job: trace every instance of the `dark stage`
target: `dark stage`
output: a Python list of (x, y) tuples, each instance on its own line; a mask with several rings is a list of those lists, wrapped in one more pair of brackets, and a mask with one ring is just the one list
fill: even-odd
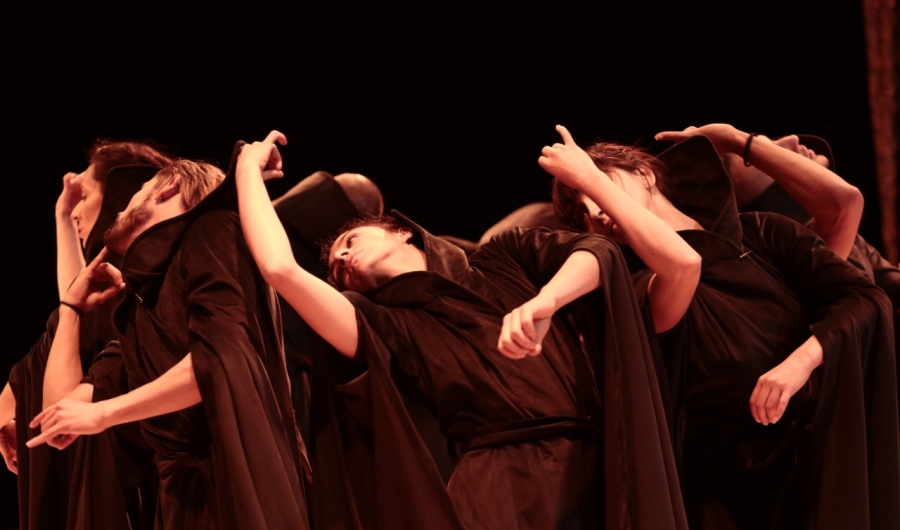
[[(554, 124), (565, 124), (581, 144), (598, 138), (638, 144), (657, 152), (669, 145), (653, 141), (653, 133), (720, 121), (774, 137), (797, 132), (822, 136), (832, 143), (840, 175), (861, 189), (867, 200), (861, 235), (880, 248), (861, 4), (803, 2), (595, 3), (583, 6), (554, 2), (523, 4), (504, 10), (483, 3), (398, 6), (275, 2), (198, 6), (177, 2), (95, 5), (19, 5), (26, 13), (6, 22), (25, 36), (7, 43), (5, 107), (7, 172), (3, 226), (7, 235), (4, 308), (5, 344), (1, 366), (4, 377), (36, 340), (56, 302), (53, 210), (64, 173), (85, 168), (83, 151), (95, 137), (155, 140), (176, 155), (226, 163), (235, 140), (261, 140), (271, 128), (286, 133), (285, 178), (271, 186), (273, 197), (316, 170), (363, 173), (379, 183), (387, 203), (434, 232), (473, 239), (508, 212), (525, 203), (549, 199), (549, 176), (536, 164), (542, 146), (557, 141)], [(3, 471), (0, 528), (16, 525), (15, 478)]]

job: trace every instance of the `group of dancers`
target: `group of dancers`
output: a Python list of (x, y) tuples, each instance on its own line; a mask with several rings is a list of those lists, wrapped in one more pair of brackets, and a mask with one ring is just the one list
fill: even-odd
[(721, 123), (656, 134), (673, 145), (655, 157), (643, 149), (599, 141), (582, 148), (561, 125), (558, 142), (543, 148), (537, 163), (553, 177), (552, 202), (528, 205), (497, 224), (478, 243), (432, 234), (398, 211), (385, 215), (379, 190), (363, 175), (315, 173), (273, 202), (264, 181), (285, 176), (284, 135), (274, 130), (262, 141), (236, 144), (229, 169), (169, 156), (147, 143), (100, 141), (91, 147), (85, 172), (66, 174), (56, 209), (59, 304), (37, 344), (16, 364), (0, 397), (0, 448), (9, 470), (18, 474), (21, 529), (101, 529), (375, 529), (793, 529), (900, 528), (900, 439), (895, 332), (900, 272), (857, 234), (863, 208), (862, 194), (836, 174), (834, 156), (823, 139), (796, 135), (772, 139)]

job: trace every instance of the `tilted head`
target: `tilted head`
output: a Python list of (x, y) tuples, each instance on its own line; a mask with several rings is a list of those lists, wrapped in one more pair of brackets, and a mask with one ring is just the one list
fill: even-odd
[(115, 141), (99, 139), (87, 151), (88, 168), (80, 175), (81, 199), (72, 211), (71, 214), (83, 246), (94, 226), (101, 207), (108, 173), (112, 168), (124, 165), (141, 164), (161, 167), (170, 163), (171, 159), (146, 142)]
[(333, 178), (342, 188), (344, 192), (362, 216), (381, 216), (384, 211), (384, 204), (382, 195), (376, 184), (371, 180), (363, 175), (354, 173), (342, 173)]
[(323, 260), (328, 265), (329, 279), (338, 289), (364, 293), (377, 287), (399, 274), (425, 269), (424, 253), (413, 242), (413, 230), (392, 216), (379, 216), (359, 219), (349, 222), (338, 231), (339, 235), (332, 241), (323, 245)]
[[(666, 168), (659, 160), (642, 149), (609, 142), (597, 142), (584, 149), (598, 168), (640, 204), (646, 206), (651, 196), (662, 191), (665, 183)], [(618, 240), (615, 224), (595, 203), (578, 190), (570, 187), (557, 179), (553, 179), (552, 194), (554, 211), (560, 222), (568, 229), (603, 234)]]
[(225, 174), (217, 167), (207, 163), (181, 159), (177, 159), (164, 167), (133, 196), (126, 209), (119, 214), (113, 226), (108, 229), (104, 237), (105, 245), (114, 252), (122, 256), (137, 236), (151, 226), (167, 219), (180, 215), (192, 208), (221, 183)]

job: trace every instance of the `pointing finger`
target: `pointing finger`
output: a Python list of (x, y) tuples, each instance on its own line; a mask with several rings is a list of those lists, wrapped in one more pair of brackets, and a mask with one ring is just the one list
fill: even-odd
[(574, 144), (575, 143), (570, 133), (565, 127), (561, 125), (556, 125), (556, 129), (563, 139), (566, 145)]
[(265, 142), (274, 144), (276, 142), (281, 145), (287, 145), (287, 140), (286, 136), (282, 133), (276, 130), (272, 130), (266, 137)]

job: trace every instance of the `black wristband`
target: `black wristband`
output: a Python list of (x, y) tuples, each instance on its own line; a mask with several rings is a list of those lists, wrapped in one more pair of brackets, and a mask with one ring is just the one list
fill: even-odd
[(746, 142), (744, 149), (743, 160), (744, 166), (750, 166), (749, 158), (752, 140), (755, 137), (759, 135), (756, 133), (750, 133)]
[(73, 304), (61, 300), (60, 303), (61, 306), (65, 306), (70, 308), (71, 309), (80, 317), (84, 316), (84, 311), (80, 308)]

